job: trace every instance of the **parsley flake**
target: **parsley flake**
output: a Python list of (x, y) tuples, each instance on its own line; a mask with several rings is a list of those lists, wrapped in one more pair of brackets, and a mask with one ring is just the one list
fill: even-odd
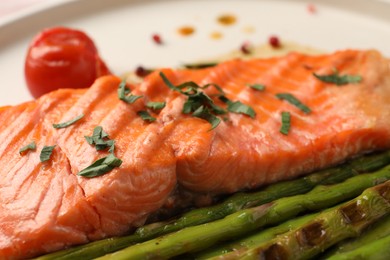
[(183, 107), (183, 113), (188, 114), (192, 113), (192, 116), (197, 117), (203, 119), (207, 121), (211, 124), (213, 130), (219, 124), (221, 120), (215, 115), (225, 114), (226, 112), (224, 109), (216, 105), (210, 97), (202, 91), (199, 91), (195, 93), (188, 95), (188, 98)]
[(291, 123), (291, 116), (289, 112), (282, 112), (281, 115), (282, 127), (281, 125), (280, 131), (282, 134), (287, 135), (290, 129)]
[(209, 109), (207, 107), (201, 106), (200, 107), (196, 109), (193, 113), (193, 116), (199, 118), (203, 119), (207, 121), (211, 124), (211, 129), (209, 130), (212, 130), (218, 126), (220, 124), (221, 120), (220, 118), (211, 113)]
[(167, 86), (171, 89), (176, 91), (181, 92), (181, 90), (182, 89), (178, 88), (172, 84), (163, 72), (160, 72), (159, 74), (162, 79)]
[(201, 91), (197, 91), (197, 92), (187, 95), (188, 97), (187, 101), (184, 104), (183, 109), (183, 113), (188, 114), (198, 109), (199, 107), (204, 106), (209, 108), (209, 111), (215, 114), (225, 114), (226, 110), (216, 105), (215, 104), (214, 102), (208, 95)]
[(138, 111), (137, 114), (145, 121), (152, 122), (156, 120), (156, 118), (150, 115), (148, 111), (144, 111), (145, 110), (141, 111)]
[(93, 131), (93, 132), (92, 136), (84, 136), (86, 140), (90, 145), (94, 145), (97, 151), (98, 150), (104, 150), (108, 148), (110, 153), (113, 153), (115, 148), (115, 141), (108, 138), (108, 134), (105, 132), (101, 126), (96, 126)]
[(126, 83), (126, 79), (122, 80), (118, 87), (118, 98), (121, 100), (126, 102), (127, 103), (131, 104), (133, 103), (140, 98), (142, 98), (142, 96), (135, 95), (131, 94), (131, 92), (129, 88), (127, 88)]
[(266, 87), (265, 85), (259, 84), (247, 84), (247, 86), (255, 90), (262, 91), (264, 91)]
[(166, 85), (171, 89), (175, 91), (177, 91), (183, 94), (188, 95), (195, 94), (199, 92), (199, 89), (205, 89), (211, 86), (215, 87), (218, 91), (220, 96), (221, 95), (225, 94), (224, 93), (221, 87), (214, 83), (210, 83), (203, 86), (200, 86), (196, 83), (192, 81), (185, 82), (177, 86), (173, 85), (166, 76), (163, 72), (158, 73), (163, 80)]
[(33, 140), (32, 142), (21, 148), (20, 148), (19, 152), (21, 155), (30, 150), (36, 150), (36, 144)]
[(146, 107), (151, 109), (154, 110), (159, 110), (163, 109), (166, 105), (166, 102), (148, 102), (146, 105)]
[(257, 115), (256, 114), (253, 108), (239, 101), (234, 101), (234, 102), (230, 100), (224, 96), (221, 96), (220, 99), (222, 101), (228, 105), (227, 109), (231, 112), (236, 113), (244, 114), (249, 116), (252, 118), (253, 118)]
[(289, 93), (280, 93), (276, 94), (276, 97), (281, 100), (285, 100), (289, 102), (291, 104), (295, 106), (305, 113), (307, 114), (311, 113), (311, 109), (304, 104), (298, 99), (296, 97)]
[(339, 73), (336, 69), (332, 74), (326, 75), (319, 75), (315, 73), (312, 74), (318, 79), (324, 82), (328, 83), (332, 83), (337, 85), (338, 86), (345, 85), (351, 83), (360, 83), (362, 79), (363, 78), (359, 75), (346, 75), (348, 74), (343, 75), (339, 75)]
[(43, 162), (50, 160), (52, 153), (56, 145), (52, 145), (54, 146), (44, 146), (41, 151), (40, 156), (40, 161)]
[(204, 92), (202, 90), (212, 86), (218, 91), (218, 97), (224, 94), (222, 88), (217, 85), (212, 83), (201, 86), (192, 81), (185, 82), (177, 86), (173, 85), (164, 74), (165, 73), (160, 72), (160, 75), (166, 85), (171, 89), (187, 96), (188, 97), (185, 103), (184, 103), (182, 112), (185, 114), (192, 114), (192, 116), (197, 117), (203, 119), (207, 121), (212, 125), (213, 130), (221, 121), (216, 115), (226, 114), (226, 110), (221, 107), (217, 106), (211, 98)]
[(65, 128), (75, 123), (84, 117), (84, 114), (82, 114), (66, 122), (55, 124), (53, 124), (53, 128), (57, 128), (57, 129), (61, 128)]
[(96, 177), (107, 173), (114, 169), (115, 167), (119, 167), (122, 163), (122, 160), (121, 160), (114, 155), (113, 154), (109, 154), (109, 155), (100, 159), (99, 159), (89, 166), (79, 172), (77, 175), (85, 177), (90, 178)]

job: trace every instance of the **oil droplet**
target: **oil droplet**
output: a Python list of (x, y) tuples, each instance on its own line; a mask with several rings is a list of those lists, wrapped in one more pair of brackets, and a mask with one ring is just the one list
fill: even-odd
[(226, 14), (219, 16), (217, 19), (217, 21), (221, 24), (226, 26), (233, 25), (237, 20), (235, 16), (231, 14)]
[(192, 35), (195, 31), (195, 29), (193, 27), (189, 26), (184, 26), (178, 29), (178, 33), (183, 36), (188, 36)]
[(223, 34), (219, 32), (215, 31), (216, 32), (212, 32), (210, 35), (211, 38), (215, 40), (218, 40), (222, 38), (223, 36)]

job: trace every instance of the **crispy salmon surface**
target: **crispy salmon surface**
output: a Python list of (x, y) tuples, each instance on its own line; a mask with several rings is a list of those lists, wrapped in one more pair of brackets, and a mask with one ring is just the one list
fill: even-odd
[[(150, 74), (139, 86), (130, 86), (133, 95), (143, 96), (131, 104), (118, 99), (119, 78), (112, 76), (101, 77), (88, 90), (59, 90), (34, 101), (0, 110), (0, 164), (0, 258), (16, 259), (30, 257), (98, 239), (123, 234), (132, 228), (143, 224), (146, 218), (172, 201), (172, 194), (180, 187), (195, 194), (219, 195), (257, 187), (274, 182), (293, 178), (315, 170), (339, 163), (348, 158), (366, 152), (390, 148), (390, 63), (376, 51), (362, 51), (346, 50), (327, 55), (311, 56), (295, 53), (279, 58), (227, 61), (215, 67), (199, 70), (179, 70), (163, 69)], [(161, 71), (175, 86), (191, 80), (201, 86), (211, 83), (221, 86), (227, 98), (250, 106), (257, 113), (253, 118), (244, 114), (230, 112), (221, 116), (221, 123), (213, 129), (208, 121), (182, 112), (187, 96), (169, 88), (160, 76)], [(76, 174), (109, 152), (105, 150), (100, 151), (86, 141), (85, 136), (91, 136), (96, 126), (101, 126), (115, 144), (115, 154), (123, 163), (106, 174), (89, 179)], [(319, 80), (312, 74), (331, 75), (336, 69), (340, 75), (359, 75), (362, 81), (339, 86)], [(167, 103), (163, 109), (150, 112), (157, 119), (152, 122), (144, 121), (138, 114), (149, 101)], [(306, 113), (285, 100), (275, 97), (281, 93), (290, 93), (311, 109), (311, 113)], [(290, 112), (291, 124), (288, 134), (280, 133), (282, 112)], [(49, 161), (40, 162), (39, 154), (43, 147), (56, 145)], [(203, 90), (219, 107), (227, 106), (214, 95), (219, 93), (214, 86)], [(67, 121), (82, 114), (84, 118), (65, 128), (57, 129), (51, 124)], [(34, 140), (37, 149), (20, 154), (18, 149)], [(251, 88), (247, 84), (261, 84), (266, 87), (262, 91)]]

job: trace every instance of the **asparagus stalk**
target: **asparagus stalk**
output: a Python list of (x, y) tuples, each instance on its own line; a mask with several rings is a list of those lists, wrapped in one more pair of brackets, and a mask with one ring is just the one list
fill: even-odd
[[(238, 240), (218, 246), (194, 255), (194, 258), (199, 260), (206, 259), (227, 254), (234, 256), (236, 256), (241, 252), (261, 243), (265, 241), (273, 239), (276, 235), (284, 233), (301, 226), (302, 224), (315, 218), (319, 214), (312, 214), (290, 220), (278, 226), (264, 230)], [(389, 215), (380, 220), (358, 237), (347, 241), (344, 241), (331, 250), (326, 252), (326, 254), (322, 255), (320, 259), (327, 259), (333, 255), (353, 250), (365, 245), (371, 242), (382, 238), (386, 236), (390, 236), (390, 213)]]
[(279, 223), (287, 220), (307, 210), (317, 210), (329, 207), (348, 199), (356, 197), (365, 189), (372, 186), (390, 179), (390, 165), (372, 174), (363, 174), (351, 178), (342, 183), (326, 186), (318, 186), (306, 194), (283, 198), (277, 200), (257, 207), (241, 210), (220, 220), (196, 226), (185, 228), (177, 232), (131, 246), (111, 254), (104, 256), (98, 259), (164, 259), (180, 255), (189, 252), (202, 250), (216, 244), (217, 242), (237, 237), (264, 226)]
[(198, 225), (220, 219), (239, 210), (250, 207), (261, 205), (279, 198), (308, 192), (317, 185), (322, 184), (330, 184), (340, 182), (359, 173), (374, 171), (390, 163), (390, 151), (386, 151), (378, 154), (362, 156), (339, 166), (323, 170), (295, 180), (281, 182), (270, 185), (266, 188), (260, 191), (252, 193), (237, 193), (220, 204), (204, 208), (192, 210), (175, 221), (171, 222), (161, 222), (147, 225), (136, 230), (134, 234), (128, 236), (106, 239), (75, 247), (39, 257), (40, 260), (57, 260), (90, 259), (119, 250), (133, 244), (145, 241), (158, 236), (180, 230), (186, 227)]
[[(390, 214), (390, 180), (382, 184), (366, 190), (358, 197), (348, 202), (322, 213), (315, 219), (306, 223), (301, 227), (281, 235), (266, 243), (260, 245), (243, 253), (239, 258), (235, 257), (234, 259), (243, 259), (247, 260), (256, 259), (307, 259), (316, 256), (327, 248), (347, 238), (356, 237), (368, 226), (387, 214)], [(350, 255), (358, 256), (360, 253), (369, 254), (375, 254), (375, 249), (387, 243), (387, 249), (383, 250), (389, 254), (389, 237), (376, 241), (379, 243), (372, 244)], [(340, 256), (334, 259), (351, 259), (349, 258), (340, 258)]]
[(229, 243), (223, 244), (219, 246), (210, 248), (209, 250), (203, 251), (194, 255), (193, 254), (193, 258), (198, 260), (209, 259), (214, 257), (218, 258), (222, 255), (229, 254), (229, 256), (239, 255), (240, 253), (249, 249), (259, 244), (267, 241), (272, 239), (278, 235), (285, 233), (293, 229), (295, 229), (301, 226), (305, 223), (314, 219), (320, 213), (314, 213), (287, 221), (278, 226), (272, 227), (256, 233), (251, 235)]
[[(304, 224), (316, 218), (320, 213), (316, 213), (314, 214), (306, 215), (302, 217), (290, 220), (280, 225), (263, 231), (233, 242), (214, 248), (207, 250), (195, 255), (194, 258), (199, 260), (206, 259), (210, 260), (217, 259), (234, 259), (239, 257), (242, 252), (275, 238), (276, 236), (298, 228)], [(341, 253), (345, 253), (356, 249), (377, 240), (390, 235), (390, 213), (385, 218), (381, 219), (357, 238), (352, 239), (341, 244), (336, 247), (336, 250), (332, 250), (324, 255), (321, 255), (321, 259), (331, 259)], [(377, 259), (375, 258), (366, 258), (369, 259)], [(390, 249), (390, 244), (387, 245)], [(390, 260), (390, 257), (386, 258)]]
[(327, 259), (332, 260), (346, 260), (365, 259), (386, 260), (390, 259), (390, 235), (377, 240), (374, 240), (374, 242), (369, 243), (361, 247), (351, 251), (337, 254)]
[[(323, 259), (327, 259), (332, 256), (354, 250), (372, 242), (390, 235), (390, 214), (383, 219), (382, 219), (377, 223), (364, 232), (362, 235), (357, 238), (351, 240), (345, 241), (341, 243), (324, 254), (321, 258)], [(390, 243), (389, 246), (390, 248)]]

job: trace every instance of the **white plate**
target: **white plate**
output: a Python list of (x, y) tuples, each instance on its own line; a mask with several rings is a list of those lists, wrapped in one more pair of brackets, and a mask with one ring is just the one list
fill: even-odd
[[(24, 59), (28, 43), (35, 33), (46, 27), (61, 25), (75, 27), (85, 31), (94, 39), (104, 60), (114, 72), (119, 74), (132, 69), (139, 65), (152, 66), (172, 66), (224, 53), (237, 48), (245, 41), (249, 40), (253, 43), (265, 43), (270, 35), (277, 34), (282, 40), (288, 40), (330, 51), (347, 48), (375, 48), (390, 58), (390, 4), (383, 1), (367, 0), (325, 0), (311, 1), (317, 8), (317, 14), (311, 14), (307, 9), (308, 1), (242, 0), (126, 0), (93, 0), (69, 1), (59, 0), (16, 16), (6, 21), (0, 21), (0, 105), (15, 104), (32, 99), (28, 92), (24, 82), (23, 67)], [(238, 19), (237, 23), (228, 27), (218, 24), (215, 18), (224, 13), (234, 14)], [(187, 25), (194, 27), (197, 31), (190, 37), (180, 36), (177, 32), (178, 28)], [(166, 43), (162, 46), (158, 46), (152, 42), (151, 36), (154, 32), (160, 34)], [(210, 34), (215, 31), (221, 32), (224, 37), (219, 40), (211, 39)], [(252, 26), (255, 30), (251, 34), (244, 29)]]

